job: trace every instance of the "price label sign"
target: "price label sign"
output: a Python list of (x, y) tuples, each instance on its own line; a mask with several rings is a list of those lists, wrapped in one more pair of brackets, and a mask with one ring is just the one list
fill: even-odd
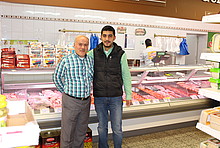
[(95, 110), (95, 106), (96, 105), (92, 104), (91, 103), (90, 110)]
[(44, 109), (40, 109), (40, 114), (46, 114), (50, 113), (50, 112), (49, 108), (42, 108)]
[(56, 107), (55, 109), (54, 107), (54, 112), (57, 113), (61, 113), (62, 112), (62, 108), (60, 107)]
[(140, 105), (139, 101), (132, 101), (133, 105)]
[(151, 103), (150, 99), (147, 99), (143, 100), (144, 104), (150, 104)]

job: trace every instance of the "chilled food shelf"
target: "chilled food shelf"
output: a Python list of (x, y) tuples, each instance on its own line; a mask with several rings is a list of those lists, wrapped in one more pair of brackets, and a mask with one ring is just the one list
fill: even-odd
[(210, 66), (212, 65), (194, 65), (196, 66), (190, 65), (167, 65), (169, 66), (155, 67), (131, 67), (130, 70), (132, 72), (140, 72), (147, 71), (151, 72), (160, 71), (177, 71), (192, 70), (206, 70), (212, 67)]
[(220, 131), (210, 128), (211, 127), (200, 123), (197, 123), (196, 128), (214, 137), (218, 139), (220, 139)]
[(218, 90), (211, 88), (201, 88), (203, 89), (199, 89), (199, 94), (204, 96), (208, 98), (214, 99), (215, 100), (220, 101), (220, 90)]
[(31, 84), (33, 83), (28, 83), (12, 84), (4, 84), (4, 85), (3, 89), (6, 90), (14, 90), (21, 89), (19, 90), (24, 89), (39, 89), (52, 88), (56, 88), (55, 84), (53, 82), (49, 82), (47, 83), (37, 83)]
[(220, 53), (201, 53), (201, 54), (200, 58), (206, 60), (220, 62)]
[(40, 69), (41, 68), (37, 69), (3, 69), (2, 72), (3, 75), (20, 75), (18, 74), (22, 75), (20, 74), (25, 75), (31, 75), (46, 74), (52, 74), (54, 73), (54, 69), (50, 68)]

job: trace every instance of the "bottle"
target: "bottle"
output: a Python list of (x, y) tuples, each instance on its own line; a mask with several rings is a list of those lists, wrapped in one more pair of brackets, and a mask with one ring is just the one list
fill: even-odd
[(7, 106), (6, 97), (7, 96), (1, 95), (0, 96), (0, 127), (6, 127), (7, 115), (8, 112), (6, 106)]

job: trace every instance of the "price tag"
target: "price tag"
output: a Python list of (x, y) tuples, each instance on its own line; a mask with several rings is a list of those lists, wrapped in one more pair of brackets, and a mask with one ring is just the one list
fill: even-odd
[(56, 107), (55, 109), (54, 107), (54, 112), (57, 113), (61, 113), (62, 112), (62, 108), (60, 107)]
[(152, 102), (155, 103), (160, 103), (159, 99), (152, 99)]
[(163, 102), (171, 102), (170, 97), (166, 97), (162, 99), (165, 101)]
[(93, 104), (90, 105), (90, 110), (95, 110), (95, 105)]
[(123, 101), (123, 107), (126, 107), (126, 101)]
[(140, 105), (139, 101), (132, 101), (132, 104), (135, 105)]
[(150, 104), (151, 103), (150, 99), (147, 99), (143, 100), (144, 104)]
[(200, 99), (206, 98), (206, 97), (202, 95), (198, 95), (196, 96)]
[(197, 99), (199, 98), (195, 95), (194, 95), (189, 96), (193, 99)]
[(40, 109), (40, 114), (46, 114), (50, 113), (50, 112), (49, 108), (42, 108), (44, 109)]

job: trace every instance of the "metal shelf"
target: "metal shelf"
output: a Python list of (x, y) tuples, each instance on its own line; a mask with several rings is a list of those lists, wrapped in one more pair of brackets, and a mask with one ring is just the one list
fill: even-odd
[(199, 94), (204, 96), (208, 98), (214, 99), (215, 100), (220, 101), (220, 90), (216, 90), (212, 88), (201, 88), (203, 89), (199, 89)]
[(196, 128), (214, 137), (218, 139), (220, 139), (220, 131), (210, 128), (210, 126), (204, 125), (200, 123), (197, 123)]
[(212, 61), (220, 62), (220, 53), (201, 53), (201, 54), (200, 58), (203, 59), (207, 60)]

